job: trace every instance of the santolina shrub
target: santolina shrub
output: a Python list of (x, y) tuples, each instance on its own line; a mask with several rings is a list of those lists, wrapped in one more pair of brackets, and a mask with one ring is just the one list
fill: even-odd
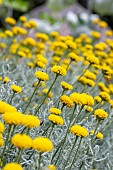
[[(75, 37), (69, 35), (65, 36), (60, 35), (58, 32), (52, 32), (48, 35), (37, 31), (37, 24), (32, 20), (28, 20), (25, 16), (21, 16), (18, 22), (12, 18), (8, 17), (5, 19), (8, 29), (0, 32), (0, 93), (0, 112), (1, 116), (0, 129), (0, 165), (2, 170), (23, 170), (39, 170), (43, 169), (50, 170), (64, 170), (106, 169), (104, 170), (111, 169), (113, 165), (112, 152), (113, 148), (112, 144), (113, 140), (112, 130), (113, 118), (113, 114), (112, 110), (113, 106), (113, 32), (108, 28), (106, 23), (100, 20), (93, 20), (91, 23), (94, 29), (89, 35), (83, 33)], [(31, 29), (33, 34), (30, 35)]]

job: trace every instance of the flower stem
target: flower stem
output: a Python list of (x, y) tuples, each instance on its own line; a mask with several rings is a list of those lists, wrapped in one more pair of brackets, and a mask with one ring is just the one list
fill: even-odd
[(74, 109), (72, 115), (70, 119), (70, 123), (69, 124), (64, 138), (59, 146), (54, 154), (53, 154), (52, 159), (52, 161), (60, 148), (59, 154), (56, 160), (55, 165), (57, 163), (59, 156), (61, 153), (63, 147), (66, 139), (69, 132), (69, 129), (73, 119), (76, 108), (77, 105), (75, 103)]
[(19, 163), (23, 152), (23, 150), (19, 149), (15, 162)]
[(8, 132), (6, 138), (5, 143), (1, 156), (0, 155), (1, 161), (3, 159), (5, 152), (8, 142), (10, 136), (12, 125), (9, 125)]
[(77, 84), (75, 83), (78, 82), (80, 78), (84, 75), (88, 68), (89, 69), (91, 65), (90, 63), (88, 66), (82, 73), (79, 77), (73, 84), (73, 85)]
[(56, 125), (52, 123), (52, 126), (50, 132), (48, 136), (49, 139), (51, 135), (54, 127)]
[(28, 103), (23, 112), (24, 114), (29, 105), (38, 87), (39, 87), (40, 81), (38, 81), (38, 83), (33, 92), (30, 98)]
[(41, 153), (39, 153), (38, 166), (38, 170), (40, 170), (41, 158)]
[(9, 102), (10, 105), (12, 102), (13, 96), (14, 98), (15, 93), (13, 92), (12, 96)]
[(34, 115), (36, 115), (39, 110), (43, 104), (48, 95), (52, 88), (58, 76), (56, 73), (55, 80), (54, 78), (53, 82), (50, 87), (46, 95), (39, 106), (37, 107)]
[(72, 167), (76, 160), (75, 160), (77, 156), (79, 149), (81, 144), (82, 138), (80, 138), (80, 143), (79, 141), (78, 147), (76, 151), (75, 155), (71, 164), (70, 169), (71, 170)]
[(68, 157), (66, 161), (62, 170), (64, 170), (67, 164), (70, 159), (70, 157), (74, 148), (78, 138), (77, 136), (76, 138), (70, 152)]

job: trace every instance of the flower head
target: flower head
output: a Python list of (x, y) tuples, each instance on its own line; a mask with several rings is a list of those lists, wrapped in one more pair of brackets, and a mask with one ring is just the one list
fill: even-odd
[(87, 129), (86, 128), (79, 125), (74, 125), (70, 128), (70, 132), (75, 135), (79, 137), (87, 137), (88, 135), (89, 134)]
[(31, 137), (25, 134), (15, 134), (11, 139), (11, 143), (16, 147), (17, 147), (21, 149), (27, 149), (31, 147), (32, 145), (32, 141)]
[(44, 73), (46, 72), (41, 71), (37, 71), (36, 70), (35, 75), (40, 81), (45, 81), (49, 80), (49, 78), (48, 74)]
[(23, 121), (24, 115), (22, 113), (18, 112), (6, 112), (6, 113), (2, 115), (3, 120), (8, 124), (19, 125), (21, 125)]
[(61, 85), (64, 90), (72, 90), (73, 88), (73, 86), (69, 84), (68, 83), (63, 81), (63, 82), (60, 83)]
[[(99, 131), (96, 135), (96, 139), (97, 138), (102, 140), (104, 135), (100, 132)], [(91, 133), (94, 134), (94, 130), (92, 130)]]
[(108, 117), (108, 113), (106, 112), (102, 109), (97, 109), (96, 111), (95, 109), (94, 116), (97, 117), (99, 119), (104, 119)]
[(59, 116), (54, 114), (50, 114), (48, 117), (48, 121), (49, 120), (53, 123), (59, 125), (63, 125), (64, 123), (64, 122), (63, 118)]
[(54, 165), (49, 165), (46, 167), (50, 170), (56, 170), (56, 166)]
[(15, 93), (21, 93), (22, 89), (21, 87), (14, 84), (10, 86), (12, 87), (11, 88), (14, 92)]
[(16, 112), (18, 110), (16, 108), (6, 103), (7, 102), (0, 101), (0, 114), (3, 114), (7, 112)]
[(1, 121), (0, 123), (0, 133), (3, 134), (5, 129), (4, 125)]
[(54, 114), (58, 115), (62, 113), (60, 109), (52, 107), (52, 108), (49, 109), (49, 113), (50, 111), (53, 115)]
[(106, 101), (110, 101), (110, 95), (108, 93), (104, 92), (100, 92), (99, 95), (102, 99), (102, 100)]
[(57, 74), (58, 75), (65, 76), (66, 74), (66, 69), (61, 66), (56, 65), (51, 68), (51, 72)]
[(69, 108), (73, 107), (74, 104), (70, 97), (66, 96), (68, 95), (64, 95), (60, 97), (60, 100), (63, 105), (69, 107)]
[(23, 121), (22, 124), (26, 127), (32, 128), (37, 127), (39, 127), (40, 123), (40, 119), (39, 121), (38, 117), (31, 115), (26, 115), (23, 117)]
[(3, 170), (23, 170), (22, 166), (20, 164), (16, 163), (10, 163), (6, 164), (3, 168)]
[(42, 153), (44, 152), (48, 152), (52, 151), (53, 147), (53, 143), (51, 142), (52, 141), (47, 138), (43, 137), (37, 137), (33, 140), (32, 144), (32, 148), (37, 150)]
[(16, 24), (16, 20), (14, 18), (8, 17), (4, 19), (6, 20), (5, 21), (7, 24), (14, 25)]

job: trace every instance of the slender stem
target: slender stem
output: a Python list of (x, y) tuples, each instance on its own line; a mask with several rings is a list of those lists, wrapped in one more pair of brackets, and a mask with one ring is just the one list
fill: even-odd
[(50, 123), (49, 125), (46, 129), (41, 135), (42, 136), (44, 136), (47, 132), (51, 125)]
[(9, 141), (11, 131), (12, 125), (9, 125), (8, 131), (5, 142), (4, 148), (0, 157), (1, 159), (2, 160), (4, 156), (5, 152), (8, 142), (8, 139)]
[(67, 66), (66, 70), (68, 70), (69, 67), (72, 61), (71, 59), (69, 63)]
[(98, 83), (101, 79), (103, 77), (103, 73), (98, 79), (96, 82), (95, 86), (94, 86), (90, 89), (88, 93), (89, 93), (96, 87)]
[(79, 111), (79, 112), (75, 118), (74, 122), (73, 123), (74, 125), (76, 120), (77, 122), (78, 116), (79, 116), (81, 112), (84, 107), (84, 105), (82, 105)]
[[(65, 90), (64, 88), (61, 95), (62, 96), (64, 94)], [(57, 108), (59, 107), (60, 101), (59, 99), (58, 103)], [(60, 97), (57, 99), (58, 100)]]
[(74, 148), (78, 138), (77, 136), (76, 138), (70, 152), (68, 157), (66, 161), (62, 170), (64, 170), (67, 164), (70, 159), (70, 157)]
[(56, 125), (52, 123), (52, 126), (50, 132), (48, 136), (49, 139), (51, 135), (54, 127)]
[(72, 115), (70, 119), (70, 123), (69, 124), (64, 138), (61, 143), (61, 145), (59, 145), (58, 149), (57, 147), (57, 152), (54, 153), (52, 159), (52, 161), (60, 148), (59, 154), (56, 160), (55, 165), (57, 163), (59, 156), (61, 153), (63, 147), (66, 139), (69, 132), (69, 129), (73, 119), (76, 108), (77, 105), (75, 103), (74, 109)]
[(39, 110), (43, 104), (48, 95), (52, 88), (58, 76), (56, 73), (55, 80), (54, 78), (53, 82), (50, 87), (46, 95), (39, 106), (36, 108), (36, 111), (34, 115), (36, 115)]
[(28, 103), (23, 112), (24, 114), (29, 105), (38, 87), (39, 87), (40, 81), (38, 81), (38, 83), (33, 92), (30, 98)]
[(38, 170), (40, 170), (41, 158), (41, 153), (39, 153), (38, 166)]
[(71, 164), (70, 169), (71, 170), (72, 167), (76, 160), (75, 160), (77, 156), (79, 149), (81, 144), (82, 138), (81, 138), (77, 149), (75, 155)]
[(19, 149), (15, 162), (19, 163), (23, 152), (23, 150)]
[(12, 96), (9, 102), (10, 105), (12, 102), (13, 96), (14, 98), (15, 93), (13, 92)]
[(14, 133), (16, 126), (17, 125), (14, 125), (10, 136), (10, 140), (8, 144), (8, 145), (7, 149), (8, 147), (6, 155), (5, 154), (5, 158), (9, 152), (11, 144), (11, 139)]
[(100, 119), (98, 119), (98, 121), (94, 131), (94, 134), (92, 135), (91, 144), (94, 142), (94, 138), (97, 131), (97, 129), (100, 123)]
[(77, 84), (75, 83), (78, 82), (80, 78), (84, 75), (88, 68), (89, 69), (91, 65), (90, 63), (88, 66), (82, 73), (79, 77), (74, 83), (73, 85)]

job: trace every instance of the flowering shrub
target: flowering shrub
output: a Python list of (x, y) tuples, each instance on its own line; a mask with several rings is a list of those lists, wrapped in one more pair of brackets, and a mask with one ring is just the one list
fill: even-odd
[[(112, 132), (113, 112), (112, 114), (113, 102), (113, 32), (107, 28), (107, 24), (100, 20), (95, 20), (91, 23), (95, 30), (88, 35), (82, 34), (75, 38), (69, 35), (65, 36), (61, 36), (58, 32), (52, 32), (48, 35), (35, 31), (36, 23), (31, 20), (27, 21), (27, 18), (21, 16), (18, 23), (12, 18), (6, 18), (5, 21), (8, 25), (10, 29), (0, 32), (0, 89), (0, 112), (1, 116), (0, 129), (0, 165), (3, 170), (15, 169), (38, 170), (42, 169), (55, 170), (96, 169), (107, 169), (111, 168), (113, 164), (112, 155), (113, 146), (112, 145), (113, 137)], [(104, 33), (104, 38), (102, 42), (101, 38)], [(33, 35), (29, 34), (32, 30)]]

